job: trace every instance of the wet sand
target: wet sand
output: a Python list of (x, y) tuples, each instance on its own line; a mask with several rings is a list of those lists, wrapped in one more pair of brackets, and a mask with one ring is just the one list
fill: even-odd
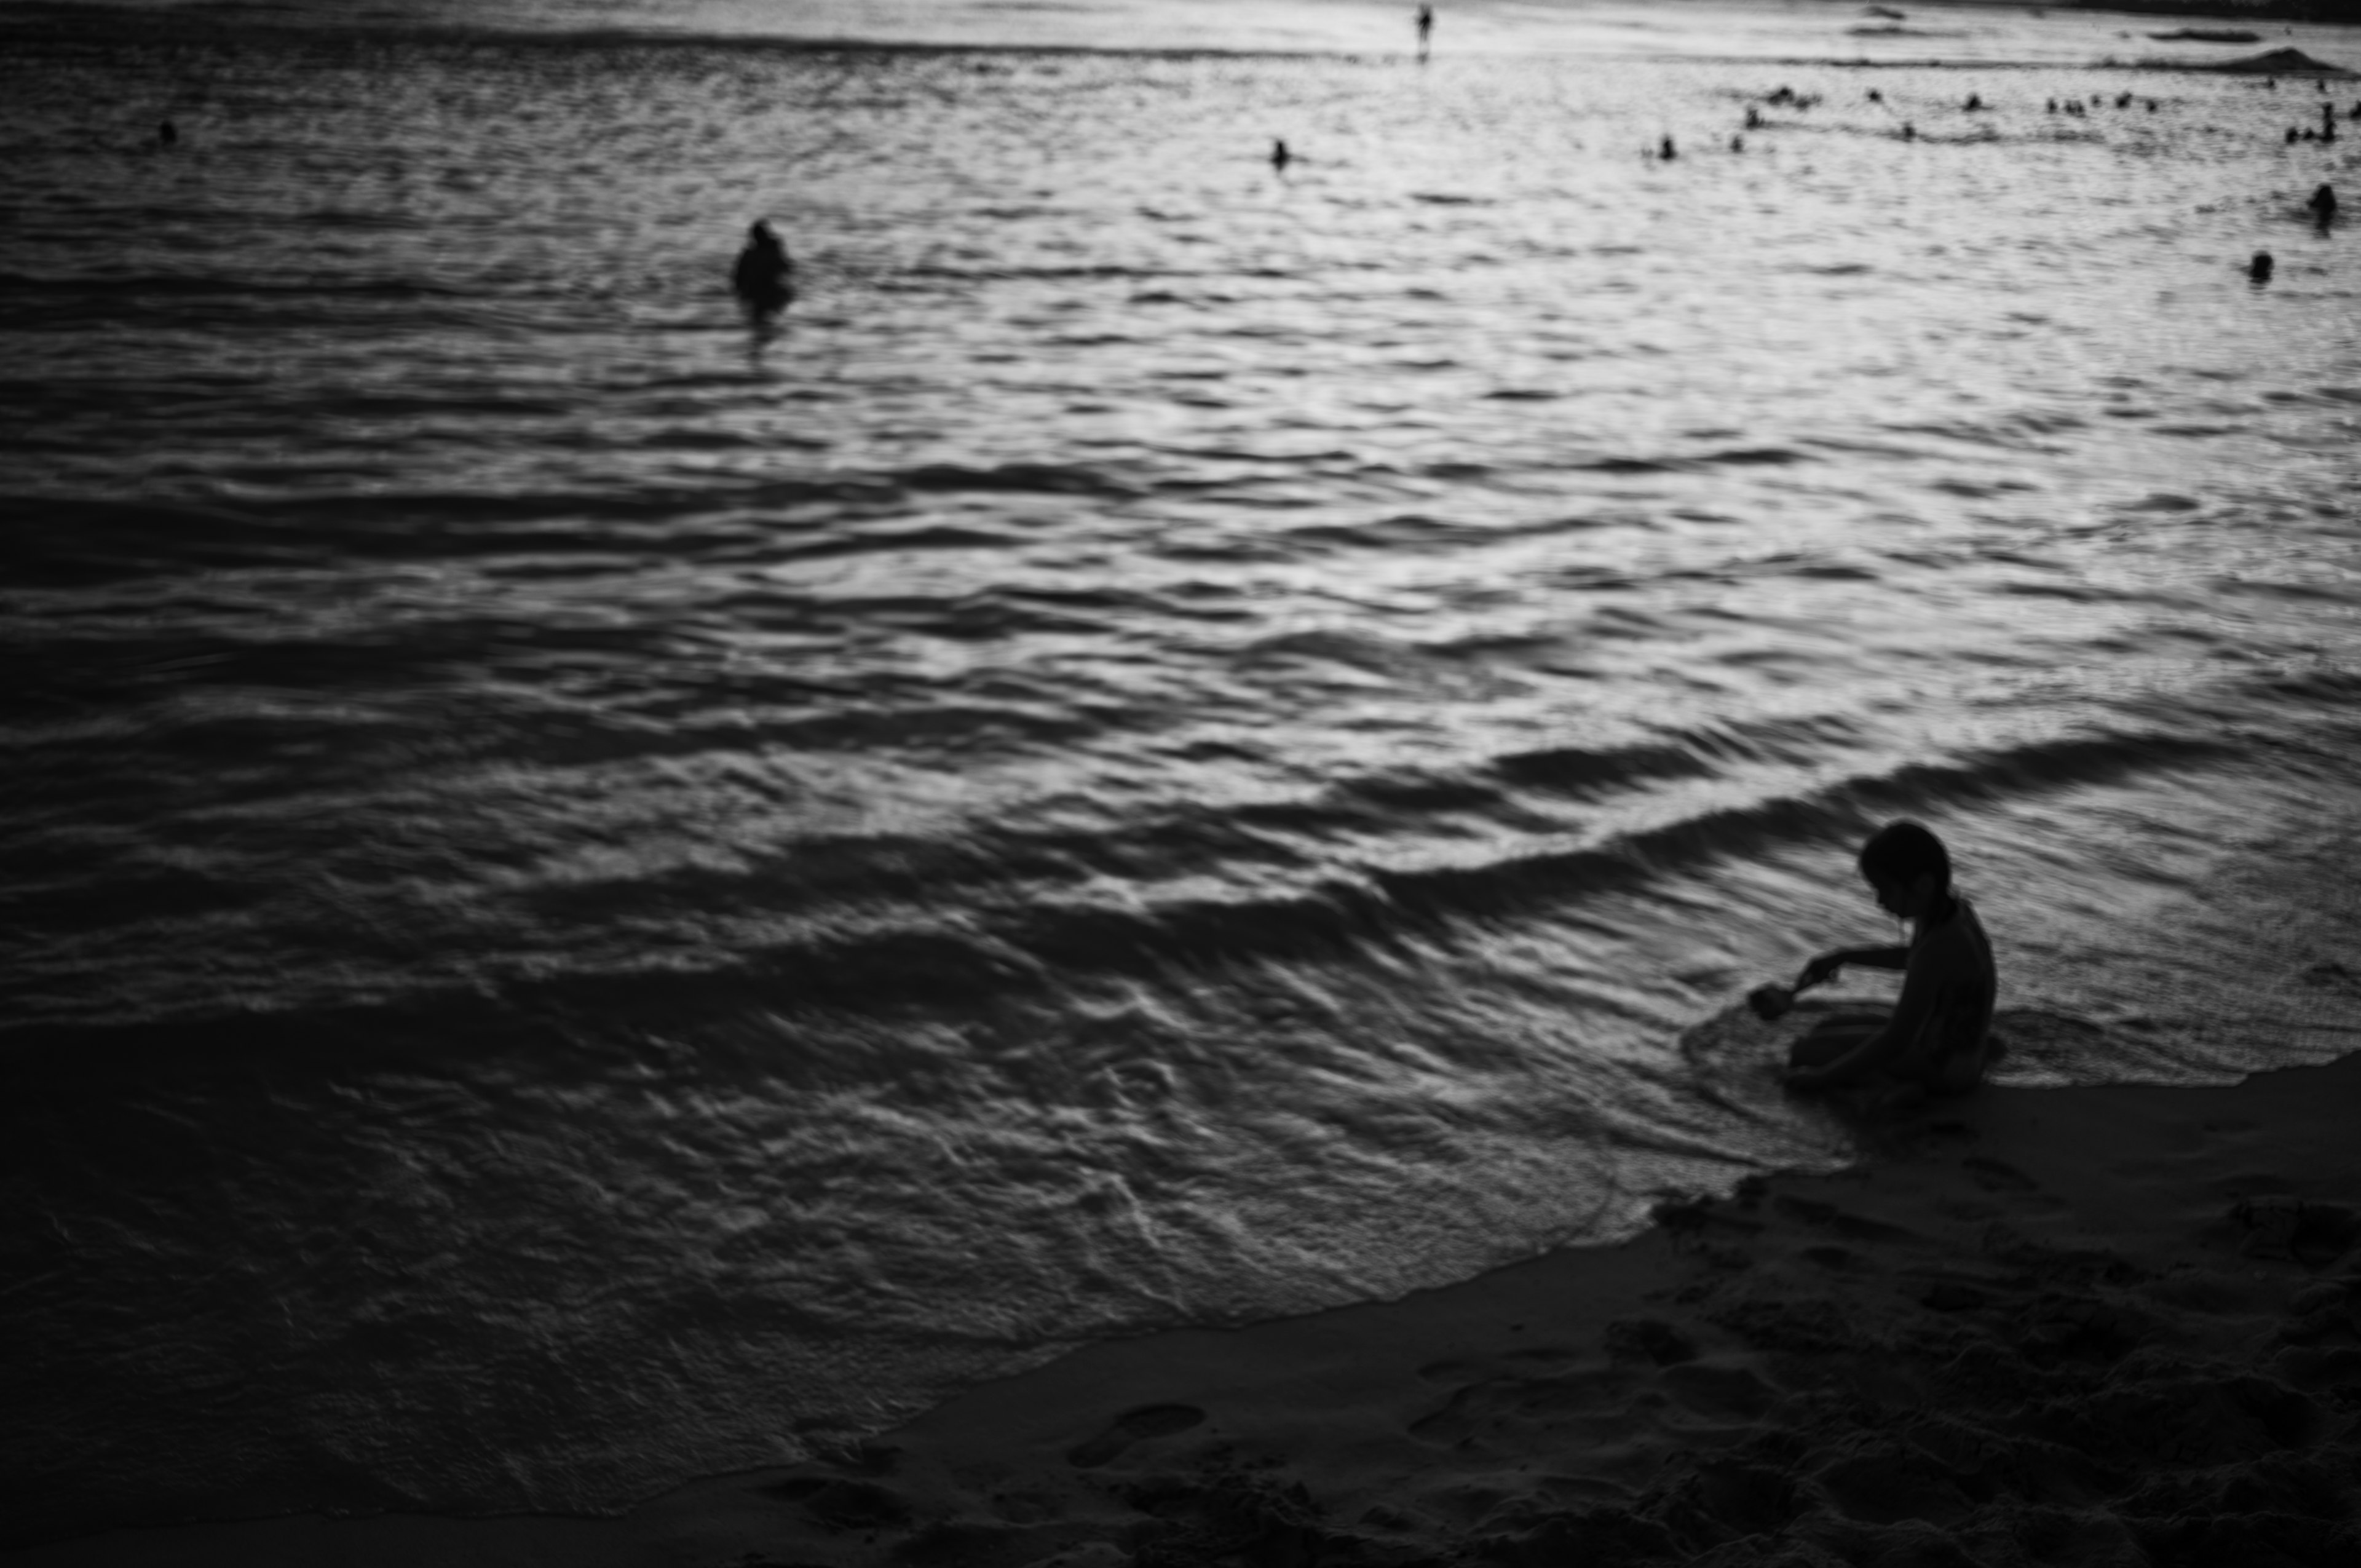
[(1758, 1179), (1727, 1200), (1665, 1208), (1655, 1229), (1623, 1246), (1560, 1250), (1450, 1288), (1227, 1332), (1189, 1331), (1095, 1346), (1034, 1372), (977, 1387), (830, 1462), (703, 1480), (612, 1519), (298, 1519), (116, 1532), (9, 1554), (26, 1568), (129, 1564), (747, 1565), (973, 1564), (981, 1568), (1424, 1563), (2317, 1564), (2361, 1560), (2360, 1149), (2361, 1056), (2219, 1088), (1998, 1089), (1891, 1115), (1872, 1133), (1873, 1158), (1837, 1176)]

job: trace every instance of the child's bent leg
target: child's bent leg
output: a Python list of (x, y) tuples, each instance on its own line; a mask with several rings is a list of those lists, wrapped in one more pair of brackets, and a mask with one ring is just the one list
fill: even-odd
[(1839, 1059), (1875, 1035), (1887, 1022), (1886, 1015), (1878, 1014), (1840, 1014), (1823, 1018), (1789, 1047), (1788, 1063), (1791, 1068), (1818, 1068)]

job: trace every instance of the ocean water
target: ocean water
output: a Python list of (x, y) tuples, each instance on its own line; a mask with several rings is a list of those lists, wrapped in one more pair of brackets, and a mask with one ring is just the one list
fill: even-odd
[[(2001, 953), (2009, 1082), (2213, 1081), (2349, 1049), (2360, 1029), (2361, 239), (2302, 211), (2322, 181), (2361, 204), (2361, 122), (2329, 145), (2283, 140), (2361, 90), (2103, 62), (2246, 52), (2132, 38), (2150, 18), (1913, 6), (1896, 32), (1850, 6), (1444, 7), (1422, 67), (1402, 6), (710, 5), (16, 9), (0, 16), (0, 626), (11, 674), (0, 811), (0, 1505), (15, 1543), (116, 1523), (290, 1509), (594, 1510), (873, 1433), (947, 1391), (1094, 1339), (1399, 1295), (1564, 1244), (1628, 1235), (1660, 1198), (1860, 1154), (1844, 1124), (1774, 1085), (1775, 1036), (1733, 1005), (1817, 949), (1891, 934), (1850, 870), (1861, 834), (1905, 814), (1943, 832)], [(804, 292), (774, 332), (736, 315), (726, 269), (753, 216), (786, 236)], [(2275, 27), (2267, 42), (2361, 66), (2361, 31)]]

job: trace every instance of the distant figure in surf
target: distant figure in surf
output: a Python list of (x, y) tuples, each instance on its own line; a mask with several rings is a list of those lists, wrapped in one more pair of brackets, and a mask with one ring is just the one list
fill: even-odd
[(1668, 161), (1675, 159), (1678, 156), (1674, 138), (1668, 135), (1662, 138), (1658, 156), (1661, 159)]
[(1731, 139), (1730, 150), (1733, 153), (1743, 153), (1744, 148), (1743, 136), (1734, 135)]
[(2337, 214), (2338, 201), (2332, 186), (2327, 183), (2321, 183), (2305, 204), (2312, 213), (2318, 226), (2323, 233), (2331, 226)]
[(179, 138), (177, 129), (173, 122), (168, 119), (161, 122), (158, 127), (157, 139), (159, 146), (169, 148), (175, 147)]
[(1881, 104), (1884, 102), (1882, 93), (1879, 90), (1873, 88), (1867, 91), (1867, 102)]
[(2334, 143), (2337, 138), (2334, 104), (2323, 104), (2322, 109), (2323, 123), (2318, 138), (2324, 143)]
[(1881, 908), (1913, 924), (1907, 945), (1836, 948), (1817, 956), (1804, 966), (1794, 987), (1761, 986), (1748, 1000), (1767, 1018), (1784, 1013), (1797, 992), (1827, 982), (1847, 966), (1903, 971), (1902, 992), (1891, 1013), (1838, 1013), (1819, 1021), (1790, 1047), (1785, 1082), (1797, 1089), (1817, 1090), (1874, 1082), (1956, 1095), (1975, 1088), (1999, 1053), (1989, 1036), (1998, 982), (1991, 945), (1972, 907), (1953, 888), (1950, 859), (1939, 838), (1919, 823), (1902, 821), (1880, 828), (1860, 850), (1856, 864)]
[(793, 264), (782, 243), (765, 220), (751, 225), (748, 240), (737, 258), (732, 272), (732, 288), (751, 317), (760, 321), (781, 313), (794, 298)]
[(1763, 124), (1759, 111), (1751, 105), (1747, 110), (1745, 126), (1748, 130), (1759, 129)]
[(1428, 57), (1433, 17), (1432, 5), (1421, 4), (1417, 9), (1415, 24), (1420, 57), (1422, 60)]
[(1284, 139), (1275, 139), (1269, 160), (1275, 170), (1283, 173), (1292, 160), (1292, 156)]
[(1900, 133), (1901, 138), (1906, 141), (1916, 141), (1917, 133), (1915, 128), (1915, 125), (1909, 122), (1905, 122), (1901, 127)]
[(1985, 107), (1979, 94), (1971, 93), (1965, 102), (1964, 108), (1966, 112), (1980, 112)]
[(2257, 251), (2252, 258), (2246, 268), (2246, 274), (2251, 281), (2258, 284), (2267, 283), (2271, 280), (2275, 266), (2274, 259), (2268, 252)]

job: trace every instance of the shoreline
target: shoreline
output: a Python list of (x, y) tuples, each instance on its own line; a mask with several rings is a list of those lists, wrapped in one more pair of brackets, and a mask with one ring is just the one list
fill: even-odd
[(1865, 1161), (1839, 1174), (1752, 1179), (1729, 1200), (1663, 1206), (1655, 1228), (1618, 1246), (1560, 1249), (1445, 1288), (1232, 1330), (1184, 1330), (1091, 1346), (1034, 1371), (974, 1387), (832, 1462), (708, 1477), (609, 1519), (291, 1518), (114, 1531), (0, 1553), (23, 1568), (316, 1564), (756, 1565), (793, 1568), (972, 1563), (977, 1568), (1178, 1568), (1180, 1564), (1660, 1563), (2329, 1562), (2361, 1546), (2361, 1163), (2349, 1133), (2361, 1101), (2361, 1054), (2216, 1087), (1991, 1088), (1882, 1124)]

